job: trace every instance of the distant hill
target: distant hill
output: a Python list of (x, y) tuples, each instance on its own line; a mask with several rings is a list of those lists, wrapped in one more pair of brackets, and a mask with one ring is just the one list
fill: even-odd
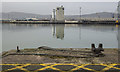
[[(42, 15), (29, 13), (19, 12), (9, 12), (7, 13), (1, 13), (2, 15), (2, 19), (20, 19), (31, 18), (35, 18), (33, 17), (40, 19), (46, 19), (44, 18), (50, 19), (51, 17), (51, 15)], [(95, 13), (82, 15), (81, 17), (86, 18), (100, 18), (98, 17), (103, 18), (112, 18), (114, 14), (116, 18), (117, 17), (116, 14), (115, 14), (108, 12), (101, 12), (99, 13), (95, 14), (97, 13)], [(68, 19), (77, 19), (81, 16), (79, 15), (65, 15), (65, 18)]]
[[(97, 14), (95, 13), (82, 15), (81, 17), (84, 18), (112, 18), (114, 15), (115, 19), (117, 16), (118, 15), (113, 13), (107, 12), (102, 12), (98, 13)], [(80, 15), (66, 15), (66, 18), (70, 18), (73, 19), (71, 18), (76, 19), (80, 18)]]
[(41, 18), (45, 19), (43, 18), (49, 18), (50, 20), (51, 16), (52, 15), (42, 15), (29, 13), (19, 12), (11, 12), (7, 13), (2, 13), (2, 19), (20, 19), (31, 18), (35, 18), (33, 17), (38, 18), (40, 19)]
[(100, 13), (96, 13), (83, 15), (83, 17), (96, 17), (105, 18), (109, 18), (113, 17), (114, 14), (112, 13), (106, 12), (102, 12)]

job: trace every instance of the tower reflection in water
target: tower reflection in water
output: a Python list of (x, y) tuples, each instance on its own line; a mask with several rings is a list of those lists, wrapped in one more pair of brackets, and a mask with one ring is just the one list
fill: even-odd
[(53, 37), (56, 37), (58, 39), (62, 39), (60, 40), (64, 39), (64, 29), (65, 25), (63, 24), (56, 24), (58, 25), (54, 24), (53, 25)]

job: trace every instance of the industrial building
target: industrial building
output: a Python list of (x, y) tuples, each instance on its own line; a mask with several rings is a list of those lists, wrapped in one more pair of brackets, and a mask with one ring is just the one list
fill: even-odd
[(53, 9), (52, 16), (52, 21), (55, 21), (55, 9)]
[(62, 5), (61, 7), (57, 7), (56, 10), (56, 21), (60, 22), (59, 21), (61, 22), (62, 21), (64, 21), (64, 7)]

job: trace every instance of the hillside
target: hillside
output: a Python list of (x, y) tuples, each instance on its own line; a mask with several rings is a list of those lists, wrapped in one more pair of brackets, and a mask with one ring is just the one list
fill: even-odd
[[(1, 13), (2, 15), (2, 19), (20, 19), (31, 18), (35, 18), (33, 17), (40, 19), (46, 19), (44, 18), (49, 19), (51, 18), (51, 15), (42, 15), (29, 13), (19, 12), (9, 12), (7, 13)], [(101, 12), (99, 13), (96, 14), (96, 13), (81, 15), (83, 16), (80, 17), (85, 18), (112, 18), (114, 14), (116, 18), (117, 16), (118, 15), (108, 12)], [(65, 18), (68, 19), (77, 19), (81, 16), (79, 15), (65, 15)]]

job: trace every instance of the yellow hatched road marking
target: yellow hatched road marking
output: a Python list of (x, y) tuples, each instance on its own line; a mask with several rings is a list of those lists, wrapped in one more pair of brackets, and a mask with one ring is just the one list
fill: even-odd
[[(20, 66), (17, 66), (18, 64), (17, 65), (13, 65), (17, 67), (14, 67), (15, 68), (8, 69), (4, 71), (10, 71), (10, 70), (20, 69), (22, 70), (28, 72), (28, 70), (23, 68), (23, 67), (25, 67), (31, 64), (24, 64)], [(19, 65), (20, 65), (20, 64)]]
[[(38, 65), (45, 66), (39, 69), (35, 70), (36, 72), (41, 70), (45, 70), (49, 68), (55, 70), (62, 72), (71, 72), (77, 70), (81, 68), (87, 70), (97, 72), (103, 72), (112, 68), (120, 70), (120, 68), (116, 67), (113, 66), (119, 65), (120, 65), (120, 64), (0, 64), (1, 65), (7, 65), (16, 66), (14, 68), (8, 69), (4, 71), (9, 71), (13, 70), (18, 69), (25, 71), (25, 72), (29, 72), (30, 71), (25, 68), (22, 68), (30, 65)], [(74, 66), (76, 67), (68, 71), (63, 71), (55, 67), (55, 66), (59, 66), (60, 65), (69, 65)], [(100, 71), (96, 71), (96, 70), (89, 68), (84, 67), (89, 65), (96, 65), (107, 66), (105, 68)], [(18, 66), (19, 65), (21, 66)], [(2, 70), (2, 72), (3, 72), (3, 71)]]
[(118, 69), (120, 70), (120, 68), (114, 67), (115, 66), (120, 64), (111, 64), (107, 65), (102, 65), (104, 66), (108, 66), (101, 70), (104, 71), (111, 69), (111, 68)]
[(51, 65), (48, 66), (49, 65), (45, 65), (43, 66), (47, 66), (45, 67), (37, 70), (36, 71), (44, 70), (50, 68), (51, 69), (60, 71), (60, 69), (52, 67), (57, 65), (55, 64)]
[(70, 71), (74, 71), (77, 70), (81, 68), (86, 70), (98, 72), (98, 71), (88, 68), (86, 68), (84, 67), (91, 64), (84, 64), (80, 66), (77, 65), (73, 65), (77, 67), (75, 68), (74, 68)]

